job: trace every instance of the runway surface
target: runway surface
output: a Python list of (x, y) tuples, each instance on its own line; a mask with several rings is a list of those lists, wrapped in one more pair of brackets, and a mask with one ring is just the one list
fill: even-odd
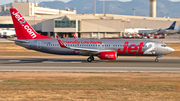
[(90, 63), (86, 61), (86, 57), (38, 57), (0, 57), (0, 71), (74, 71), (79, 72), (83, 71), (88, 72), (180, 72), (180, 58), (160, 58), (158, 63), (154, 61), (155, 58), (148, 57), (144, 58), (138, 58), (134, 57), (130, 58), (124, 57), (119, 58), (116, 60), (110, 61), (106, 61), (100, 60), (97, 58), (94, 59), (96, 60)]

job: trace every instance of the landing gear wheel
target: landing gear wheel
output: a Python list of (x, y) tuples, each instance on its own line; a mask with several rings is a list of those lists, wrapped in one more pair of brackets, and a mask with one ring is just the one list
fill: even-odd
[(86, 60), (89, 62), (93, 61), (92, 60), (92, 58), (90, 57)]
[(158, 62), (158, 59), (155, 59), (155, 62)]

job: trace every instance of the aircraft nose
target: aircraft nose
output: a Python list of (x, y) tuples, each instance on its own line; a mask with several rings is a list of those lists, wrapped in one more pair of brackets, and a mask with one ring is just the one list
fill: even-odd
[(169, 53), (171, 53), (175, 51), (173, 48), (169, 47), (168, 49)]

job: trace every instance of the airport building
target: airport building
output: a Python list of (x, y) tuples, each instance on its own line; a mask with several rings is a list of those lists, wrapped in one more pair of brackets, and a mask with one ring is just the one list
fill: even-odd
[[(63, 9), (65, 10), (53, 9), (44, 7), (40, 7), (37, 3), (31, 3), (27, 0), (27, 2), (19, 2), (16, 0), (8, 7), (6, 6), (1, 6), (0, 9), (0, 28), (6, 28), (10, 29), (13, 28), (13, 25), (9, 10), (11, 7), (15, 8), (19, 9), (18, 10), (33, 27), (38, 33), (49, 36), (54, 37), (57, 35), (63, 38), (69, 38), (73, 37), (71, 33), (76, 33), (76, 35), (80, 38), (102, 38), (119, 37), (123, 37), (125, 33), (125, 29), (132, 28), (143, 28), (150, 29), (167, 28), (175, 21), (177, 21), (176, 26), (177, 28), (180, 24), (180, 19), (178, 18), (157, 18), (153, 7), (157, 3), (151, 3), (151, 8), (152, 6), (153, 10), (151, 10), (151, 17), (137, 16), (118, 15), (110, 14), (76, 14), (76, 9), (74, 9), (70, 10), (69, 8)], [(151, 2), (155, 2), (157, 0), (150, 0)]]

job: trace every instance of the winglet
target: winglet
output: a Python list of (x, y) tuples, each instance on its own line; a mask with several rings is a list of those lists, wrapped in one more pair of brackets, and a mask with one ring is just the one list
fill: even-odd
[(74, 39), (78, 39), (78, 38), (75, 33), (73, 33)]
[(59, 44), (62, 48), (67, 48), (64, 44), (62, 40), (57, 36), (56, 37)]

